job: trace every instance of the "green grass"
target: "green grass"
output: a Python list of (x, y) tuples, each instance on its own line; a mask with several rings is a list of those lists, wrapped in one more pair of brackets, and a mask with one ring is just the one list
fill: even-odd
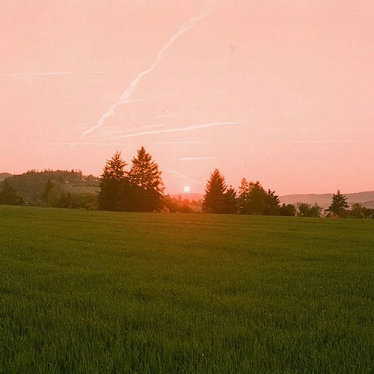
[(340, 220), (269, 217), (167, 214), (138, 214), (0, 206), (0, 372), (129, 373), (247, 373), (327, 373), (374, 373), (374, 220)]

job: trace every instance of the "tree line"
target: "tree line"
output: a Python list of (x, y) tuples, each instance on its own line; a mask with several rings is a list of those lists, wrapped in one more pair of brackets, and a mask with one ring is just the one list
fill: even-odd
[[(118, 151), (105, 163), (102, 174), (99, 179), (91, 175), (84, 178), (81, 171), (58, 171), (46, 170), (42, 172), (30, 171), (18, 177), (18, 185), (21, 189), (27, 185), (29, 194), (31, 189), (36, 205), (66, 208), (79, 208), (96, 209), (112, 211), (127, 211), (150, 212), (158, 211), (181, 212), (193, 212), (190, 202), (164, 195), (164, 186), (161, 172), (158, 165), (142, 146), (133, 158), (130, 165), (125, 162)], [(350, 208), (346, 197), (338, 191), (333, 196), (331, 204), (326, 210), (316, 204), (299, 203), (295, 205), (291, 204), (281, 204), (278, 195), (271, 189), (265, 190), (259, 181), (249, 181), (244, 177), (238, 189), (228, 186), (218, 169), (215, 169), (207, 182), (205, 193), (201, 205), (203, 213), (228, 214), (270, 215), (310, 217), (333, 216), (339, 217), (374, 218), (374, 209), (369, 209), (357, 203)], [(8, 178), (3, 181), (0, 191), (0, 204), (22, 205), (26, 203)], [(86, 193), (80, 194), (68, 192), (63, 189), (63, 183), (84, 182), (86, 186), (94, 186), (98, 183), (99, 191), (98, 195)], [(47, 176), (55, 179), (52, 181), (49, 177), (45, 184), (42, 192), (35, 197), (40, 181)], [(198, 202), (192, 202), (193, 207), (199, 206)]]
[(204, 213), (229, 214), (268, 215), (311, 217), (320, 217), (324, 215), (328, 217), (374, 218), (374, 209), (370, 209), (366, 208), (360, 204), (353, 204), (351, 210), (347, 201), (347, 197), (338, 190), (337, 193), (333, 194), (331, 205), (325, 210), (317, 204), (311, 205), (306, 203), (290, 204), (280, 204), (279, 196), (276, 195), (275, 191), (264, 189), (259, 181), (254, 182), (250, 182), (243, 178), (237, 192), (232, 186), (227, 186), (225, 179), (220, 173), (216, 168), (211, 175), (207, 183), (202, 207)]
[(133, 157), (130, 169), (126, 171), (127, 163), (121, 159), (121, 152), (116, 152), (112, 158), (106, 162), (100, 181), (100, 192), (98, 198), (98, 207), (103, 210), (122, 211), (138, 211), (149, 212), (161, 210), (164, 187), (158, 165), (146, 151), (142, 146), (137, 152), (136, 157)]

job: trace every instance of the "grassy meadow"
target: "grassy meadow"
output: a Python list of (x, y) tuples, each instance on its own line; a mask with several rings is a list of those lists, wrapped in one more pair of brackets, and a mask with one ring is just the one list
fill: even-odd
[(374, 373), (374, 220), (338, 220), (279, 217), (185, 214), (138, 214), (40, 208), (0, 206), (0, 373), (119, 373)]

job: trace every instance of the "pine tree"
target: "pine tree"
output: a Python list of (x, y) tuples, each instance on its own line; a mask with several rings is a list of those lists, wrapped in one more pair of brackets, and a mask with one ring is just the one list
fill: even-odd
[(237, 213), (238, 208), (238, 204), (236, 196), (236, 192), (234, 188), (231, 185), (227, 190), (224, 195), (225, 203), (224, 213), (232, 214)]
[(346, 216), (349, 206), (347, 202), (347, 197), (339, 192), (341, 191), (339, 189), (336, 194), (333, 194), (332, 201), (332, 202), (327, 211), (339, 217), (342, 217)]
[(161, 209), (162, 205), (162, 200), (164, 188), (161, 176), (161, 171), (160, 171), (157, 163), (153, 160), (151, 155), (147, 153), (143, 145), (137, 152), (137, 157), (132, 158), (132, 166), (128, 175), (130, 184), (135, 188), (135, 202), (136, 210), (143, 211), (156, 211)]
[(279, 215), (280, 207), (280, 202), (279, 197), (274, 193), (276, 192), (269, 189), (266, 194), (265, 199), (265, 205), (264, 214), (267, 215)]
[(117, 211), (126, 210), (126, 202), (132, 197), (125, 193), (130, 190), (129, 183), (126, 177), (125, 167), (127, 166), (126, 162), (122, 160), (121, 153), (117, 151), (112, 158), (107, 161), (100, 179), (100, 185), (101, 189), (99, 194), (98, 201), (99, 209), (106, 210), (112, 210)]
[(244, 178), (241, 183), (239, 190), (239, 196), (238, 200), (239, 204), (239, 213), (244, 214), (264, 214), (266, 206), (266, 201), (267, 195), (260, 182), (249, 182)]
[(247, 210), (248, 206), (249, 196), (249, 184), (245, 177), (241, 180), (241, 184), (239, 188), (238, 205), (238, 210), (240, 214), (248, 214)]
[(220, 173), (218, 169), (215, 169), (211, 175), (209, 180), (207, 183), (204, 199), (202, 207), (204, 212), (211, 213), (225, 213), (225, 205), (226, 201), (225, 196), (227, 190), (227, 186), (225, 182), (224, 178)]

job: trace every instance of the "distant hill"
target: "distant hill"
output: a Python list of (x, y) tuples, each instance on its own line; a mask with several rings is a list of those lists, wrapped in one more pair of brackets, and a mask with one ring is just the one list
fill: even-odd
[[(327, 208), (331, 203), (332, 198), (333, 194), (294, 194), (290, 195), (280, 196), (281, 203), (290, 204), (295, 204), (301, 202), (312, 204), (316, 203), (322, 207)], [(368, 208), (374, 208), (374, 191), (367, 191), (361, 192), (348, 194), (344, 194), (348, 199), (349, 204), (360, 203)]]
[[(311, 204), (317, 203), (319, 205), (324, 208), (326, 208), (331, 204), (332, 196), (334, 194), (328, 193), (324, 194), (296, 194), (279, 196), (281, 203), (290, 204), (296, 204), (299, 202), (303, 202)], [(368, 208), (374, 208), (374, 191), (367, 191), (365, 192), (361, 192), (348, 194), (344, 194), (348, 197), (349, 204), (360, 203)], [(203, 200), (204, 194), (186, 193), (179, 194), (174, 194), (170, 196), (177, 198), (180, 196), (182, 200), (196, 201)]]
[(37, 171), (33, 170), (19, 175), (11, 175), (7, 173), (1, 173), (0, 175), (8, 175), (5, 177), (9, 177), (9, 182), (15, 187), (17, 192), (23, 199), (26, 203), (33, 204), (40, 204), (41, 196), (48, 180), (52, 181), (61, 191), (78, 195), (93, 195), (98, 193), (99, 189), (99, 179), (93, 175), (84, 176), (80, 170), (51, 170)]
[(5, 180), (5, 179), (10, 177), (13, 175), (9, 173), (0, 173), (0, 181)]

